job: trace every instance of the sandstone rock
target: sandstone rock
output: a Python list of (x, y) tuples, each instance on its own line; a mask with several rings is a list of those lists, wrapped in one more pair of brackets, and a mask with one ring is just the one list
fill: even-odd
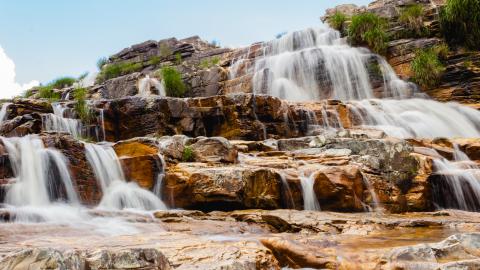
[(53, 269), (58, 270), (69, 269), (73, 270), (102, 269), (155, 269), (171, 269), (170, 264), (163, 254), (154, 249), (140, 249), (114, 250), (106, 250), (84, 251), (72, 250), (62, 251), (50, 248), (35, 248), (24, 250), (11, 254), (0, 261), (0, 268), (7, 270), (40, 269)]
[(158, 179), (158, 174), (163, 170), (164, 170), (162, 162), (159, 155), (159, 149), (155, 140), (146, 138), (137, 138), (132, 140), (117, 142), (113, 147), (119, 158), (127, 179), (137, 182), (140, 186), (151, 191)]
[(214, 137), (210, 138), (202, 138), (193, 144), (191, 146), (195, 156), (195, 159), (200, 162), (223, 162), (234, 163), (237, 159), (237, 152), (235, 148), (225, 138), (219, 137)]
[(263, 208), (269, 209), (274, 208), (279, 208), (281, 204), (281, 184), (280, 176), (271, 169), (267, 169), (242, 166), (243, 167), (233, 166), (218, 168), (212, 168), (200, 163), (180, 163), (173, 167), (169, 168), (165, 178), (165, 182), (163, 198), (169, 198), (164, 201), (170, 202), (171, 206), (187, 208), (202, 209)]

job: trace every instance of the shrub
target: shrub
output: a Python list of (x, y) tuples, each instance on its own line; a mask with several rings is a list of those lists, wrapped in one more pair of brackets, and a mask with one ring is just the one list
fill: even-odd
[(33, 94), (33, 89), (27, 89), (27, 91), (26, 89), (22, 95), (24, 98), (28, 98), (32, 96)]
[(97, 77), (97, 82), (101, 82), (117, 77), (131, 73), (139, 71), (144, 67), (141, 63), (125, 62), (120, 62), (122, 63), (117, 63), (109, 64), (105, 65)]
[(208, 59), (203, 59), (200, 63), (200, 68), (205, 69), (207, 69), (215, 65), (218, 65), (220, 61), (220, 58), (216, 56), (215, 57)]
[(386, 20), (372, 13), (367, 12), (352, 17), (352, 21), (350, 25), (348, 30), (348, 34), (350, 42), (354, 45), (365, 45), (372, 49), (375, 53), (383, 54), (387, 47), (388, 37), (385, 31), (386, 25)]
[(435, 45), (432, 49), (437, 56), (438, 56), (440, 60), (445, 60), (448, 58), (449, 50), (450, 52), (448, 45), (444, 43), (442, 43), (438, 45)]
[(53, 102), (59, 100), (61, 97), (60, 93), (54, 92), (52, 85), (45, 85), (47, 86), (42, 86), (38, 87), (38, 89), (39, 97), (42, 98), (48, 99)]
[(332, 28), (337, 30), (341, 32), (343, 31), (343, 26), (346, 20), (347, 20), (347, 16), (341, 12), (338, 11), (330, 17), (328, 19), (328, 23)]
[(414, 4), (405, 8), (400, 12), (399, 21), (407, 27), (412, 32), (413, 36), (422, 36), (428, 33), (428, 29), (423, 25), (423, 21), (424, 11), (423, 6), (419, 4)]
[(60, 89), (71, 86), (78, 80), (72, 77), (61, 77), (57, 79), (56, 79), (48, 84), (50, 86), (54, 89)]
[(445, 37), (450, 44), (463, 45), (474, 50), (480, 48), (480, 0), (447, 0), (446, 6), (440, 11), (440, 17), (442, 32)]
[(413, 80), (417, 83), (424, 88), (429, 89), (437, 86), (439, 81), (445, 70), (444, 66), (438, 57), (433, 48), (429, 49), (421, 50), (416, 52), (416, 55), (411, 64), (411, 68), (413, 73)]
[(98, 70), (102, 70), (103, 66), (105, 66), (107, 64), (108, 60), (106, 57), (100, 57), (102, 58), (98, 59), (96, 64), (98, 69)]
[(182, 153), (182, 161), (186, 162), (190, 162), (194, 161), (194, 153), (192, 148), (190, 147), (192, 146), (185, 146)]
[(89, 123), (94, 120), (94, 116), (92, 112), (88, 106), (86, 102), (87, 89), (85, 88), (78, 88), (74, 90), (73, 95), (76, 102), (74, 106), (74, 109), (77, 114), (77, 116), (81, 119), (83, 123)]
[(182, 76), (175, 67), (163, 67), (161, 70), (161, 74), (163, 82), (167, 96), (176, 97), (183, 97), (185, 93), (186, 89), (186, 87), (182, 79)]

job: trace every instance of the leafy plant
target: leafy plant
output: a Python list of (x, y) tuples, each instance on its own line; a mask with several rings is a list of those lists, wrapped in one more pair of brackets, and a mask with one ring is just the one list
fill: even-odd
[(412, 32), (413, 36), (422, 36), (428, 33), (428, 29), (424, 26), (423, 22), (424, 10), (422, 5), (418, 4), (412, 4), (400, 11), (399, 21), (407, 27)]
[(339, 11), (336, 11), (333, 15), (328, 18), (328, 23), (332, 28), (337, 30), (341, 32), (344, 30), (343, 27), (346, 20), (347, 22), (348, 17), (343, 13)]
[(96, 64), (98, 69), (98, 70), (102, 70), (103, 66), (105, 66), (107, 64), (108, 60), (106, 57), (102, 57), (98, 59)]
[(76, 102), (74, 106), (74, 109), (77, 114), (77, 116), (81, 119), (83, 123), (89, 123), (93, 121), (94, 117), (94, 115), (88, 106), (86, 101), (87, 89), (85, 88), (78, 88), (74, 90), (73, 95)]
[(190, 162), (194, 161), (194, 152), (191, 146), (185, 146), (182, 153), (182, 161), (186, 162)]
[(381, 54), (385, 53), (387, 47), (388, 37), (385, 31), (387, 23), (385, 19), (378, 16), (372, 13), (367, 12), (356, 15), (352, 17), (352, 21), (350, 25), (348, 30), (348, 34), (350, 42), (354, 45), (366, 45), (375, 52)]
[(445, 7), (440, 12), (440, 19), (442, 31), (443, 34), (449, 43), (455, 45), (461, 45), (472, 49), (476, 49), (480, 48), (480, 0), (447, 0)]
[(28, 98), (32, 96), (34, 93), (33, 94), (33, 89), (27, 89), (27, 91), (26, 89), (22, 95), (24, 98)]
[(413, 80), (417, 83), (424, 88), (429, 89), (434, 87), (438, 85), (439, 81), (445, 70), (445, 66), (444, 66), (435, 52), (433, 48), (429, 49), (421, 50), (416, 52), (416, 55), (411, 64), (411, 68), (413, 73)]
[(172, 67), (163, 67), (161, 70), (161, 75), (167, 96), (176, 97), (183, 97), (185, 93), (186, 89), (186, 87), (182, 79), (182, 75), (181, 74), (176, 68)]

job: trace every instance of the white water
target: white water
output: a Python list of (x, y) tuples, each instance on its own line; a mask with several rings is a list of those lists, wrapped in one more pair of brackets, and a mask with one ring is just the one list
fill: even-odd
[(461, 151), (456, 144), (454, 147), (454, 160), (452, 161), (442, 158), (434, 159), (435, 173), (442, 176), (447, 185), (448, 185), (454, 196), (447, 198), (437, 198), (437, 200), (443, 200), (447, 207), (452, 207), (464, 210), (476, 211), (480, 210), (480, 166), (469, 159), (467, 155)]
[[(427, 99), (425, 95), (418, 91), (414, 84), (400, 80), (386, 60), (363, 48), (351, 48), (338, 32), (326, 26), (294, 32), (272, 41), (263, 44), (263, 55), (253, 59), (254, 63), (246, 67), (253, 76), (253, 94), (266, 94), (293, 101), (319, 101), (323, 99), (339, 99), (348, 104), (351, 114), (362, 121), (360, 125), (383, 130), (389, 135), (402, 138), (464, 137), (480, 137), (480, 112), (455, 103), (442, 103)], [(328, 117), (334, 112), (324, 109), (322, 113), (323, 129), (342, 129), (339, 117)], [(230, 75), (232, 79), (239, 74), (238, 70), (243, 67), (246, 60), (251, 61), (249, 50), (247, 55), (239, 57), (237, 62), (233, 63)], [(375, 92), (370, 81), (373, 75), (380, 76), (383, 82), (383, 87)], [(381, 74), (370, 74), (372, 63)], [(373, 99), (380, 97), (384, 99)]]
[(77, 138), (82, 136), (83, 125), (79, 119), (74, 119), (72, 110), (65, 105), (60, 103), (52, 103), (53, 114), (47, 114), (43, 115), (43, 127), (45, 131), (65, 132), (70, 134)]
[(12, 104), (7, 102), (6, 102), (4, 103), (3, 103), (1, 108), (0, 111), (0, 126), (7, 117), (8, 116), (7, 113), (8, 106)]
[(98, 208), (113, 209), (123, 209), (156, 210), (166, 209), (166, 207), (160, 199), (153, 193), (140, 187), (135, 182), (127, 182), (119, 160), (115, 152), (110, 145), (85, 144), (86, 155), (89, 162), (92, 167), (103, 192), (103, 196)]
[(314, 186), (316, 173), (312, 173), (307, 176), (306, 176), (303, 171), (299, 177), (301, 184), (304, 203), (304, 210), (308, 210), (319, 211), (321, 210), (317, 197), (314, 190)]
[[(56, 150), (45, 148), (40, 138), (34, 135), (31, 135), (19, 138), (1, 138), (8, 153), (15, 178), (15, 182), (9, 188), (6, 195), (6, 203), (16, 206), (47, 206), (56, 201), (63, 201), (75, 205), (79, 203), (76, 191), (72, 183), (67, 165), (67, 161), (61, 153)], [(61, 194), (60, 190), (64, 190), (65, 194)]]
[(138, 83), (139, 95), (142, 96), (147, 96), (152, 95), (152, 93), (151, 89), (154, 88), (159, 93), (154, 93), (162, 96), (166, 96), (165, 87), (164, 89), (163, 83), (159, 81), (155, 78), (151, 78), (148, 74), (147, 76), (139, 80)]

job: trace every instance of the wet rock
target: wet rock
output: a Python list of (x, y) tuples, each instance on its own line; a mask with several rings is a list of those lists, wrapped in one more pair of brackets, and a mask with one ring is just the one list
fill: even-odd
[(181, 163), (169, 168), (165, 178), (165, 185), (163, 189), (163, 198), (173, 206), (178, 207), (200, 209), (227, 209), (250, 208), (263, 208), (268, 209), (279, 208), (281, 204), (281, 181), (279, 175), (270, 169), (242, 166), (232, 166), (219, 168), (211, 167), (201, 163)]
[(42, 128), (42, 120), (40, 115), (36, 113), (26, 114), (18, 116), (10, 120), (3, 122), (0, 128), (0, 134), (7, 137), (18, 137), (25, 136), (29, 134), (37, 134), (41, 132)]
[(142, 187), (146, 189), (152, 190), (158, 178), (158, 174), (164, 169), (159, 154), (159, 149), (157, 143), (154, 139), (144, 138), (138, 138), (116, 143), (113, 147), (119, 158), (124, 172), (127, 179), (137, 182)]

